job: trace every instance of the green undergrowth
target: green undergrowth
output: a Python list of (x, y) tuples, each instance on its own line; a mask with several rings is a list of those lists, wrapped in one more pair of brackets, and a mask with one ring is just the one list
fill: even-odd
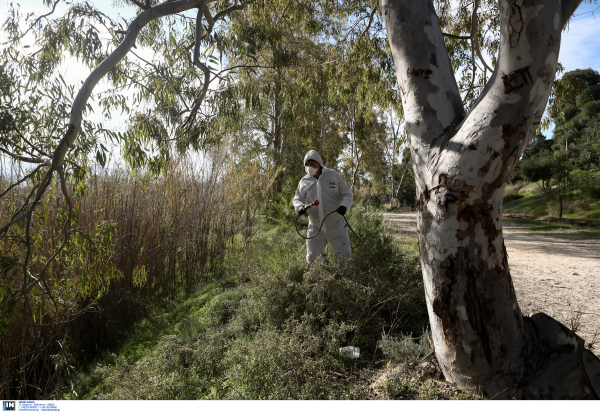
[(503, 213), (510, 213), (527, 214), (539, 216), (548, 216), (548, 202), (545, 196), (540, 192), (533, 190), (525, 192), (511, 192), (507, 191), (504, 198), (502, 207)]
[[(526, 214), (538, 216), (544, 216), (559, 217), (559, 204), (557, 200), (549, 200), (541, 191), (536, 183), (529, 183), (519, 182), (515, 184), (507, 186), (503, 200), (503, 213), (513, 213)], [(563, 201), (563, 218), (600, 220), (600, 201), (596, 201), (587, 199), (578, 192), (574, 192), (567, 195)]]
[[(234, 251), (226, 256), (222, 273), (207, 280), (191, 297), (173, 305), (171, 310), (155, 314), (138, 323), (118, 349), (105, 353), (94, 362), (82, 366), (63, 387), (62, 398), (71, 399), (366, 399), (372, 397), (371, 383), (385, 367), (421, 361), (431, 355), (428, 341), (423, 338), (427, 325), (427, 315), (419, 259), (413, 248), (394, 238), (379, 216), (356, 206), (348, 215), (351, 225), (362, 239), (362, 245), (353, 237), (353, 257), (348, 264), (338, 267), (330, 256), (321, 263), (306, 265), (304, 242), (296, 233), (289, 219), (280, 219), (277, 224), (262, 223), (250, 242), (237, 237)], [(414, 399), (424, 398), (419, 393), (436, 391), (422, 379), (411, 383), (416, 389), (410, 396)], [(345, 346), (357, 346), (361, 350), (359, 359), (345, 359), (338, 350)], [(384, 398), (398, 398), (392, 384)]]

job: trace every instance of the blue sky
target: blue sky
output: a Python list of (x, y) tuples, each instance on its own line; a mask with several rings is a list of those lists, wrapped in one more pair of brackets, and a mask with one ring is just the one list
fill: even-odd
[[(566, 72), (578, 69), (582, 69), (591, 68), (600, 72), (600, 3), (594, 4), (590, 4), (586, 2), (577, 9), (567, 28), (563, 33), (560, 52), (558, 61), (564, 66)], [(549, 129), (542, 133), (548, 138), (552, 138), (554, 127), (553, 122)], [(557, 78), (561, 77), (560, 73)]]
[(568, 28), (563, 34), (559, 60), (565, 67), (566, 71), (577, 69), (591, 68), (600, 72), (600, 3), (594, 4), (590, 4), (586, 3), (581, 5), (575, 13), (573, 18), (569, 24)]

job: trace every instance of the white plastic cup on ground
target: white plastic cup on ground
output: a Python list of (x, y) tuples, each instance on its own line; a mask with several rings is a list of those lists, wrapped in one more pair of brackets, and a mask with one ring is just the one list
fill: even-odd
[(359, 347), (351, 346), (347, 346), (339, 349), (340, 353), (341, 354), (345, 357), (349, 359), (355, 359), (359, 358), (360, 354), (360, 349)]

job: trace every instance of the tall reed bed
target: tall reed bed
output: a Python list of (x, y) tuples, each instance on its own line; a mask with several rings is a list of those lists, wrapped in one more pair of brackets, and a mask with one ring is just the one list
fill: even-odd
[[(73, 205), (74, 219), (69, 223), (67, 203), (58, 182), (47, 192), (33, 221), (30, 254), (33, 259), (23, 270), (27, 252), (24, 242), (24, 226), (16, 228), (0, 236), (0, 397), (6, 399), (40, 398), (51, 392), (57, 381), (68, 378), (79, 365), (114, 343), (122, 330), (140, 317), (192, 292), (202, 280), (218, 272), (224, 257), (237, 234), (248, 240), (253, 236), (253, 223), (260, 212), (274, 175), (274, 171), (261, 171), (255, 165), (233, 166), (222, 152), (208, 153), (199, 163), (185, 157), (173, 161), (163, 176), (155, 177), (121, 168), (95, 170), (79, 183), (72, 179), (68, 189)], [(19, 187), (1, 199), (0, 221), (6, 221), (14, 210), (26, 203), (27, 187)], [(14, 166), (3, 164), (0, 176), (0, 193), (25, 173)]]

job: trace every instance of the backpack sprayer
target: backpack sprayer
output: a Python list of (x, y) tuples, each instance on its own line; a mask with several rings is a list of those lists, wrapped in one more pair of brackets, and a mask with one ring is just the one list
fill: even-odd
[[(314, 236), (309, 237), (303, 236), (300, 232), (298, 228), (297, 222), (298, 222), (299, 215), (296, 216), (295, 223), (295, 228), (299, 236), (305, 239), (309, 240), (315, 238), (321, 231), (326, 218), (334, 213), (338, 213), (336, 209), (325, 216), (322, 221), (318, 231)], [(346, 225), (357, 238), (362, 245), (362, 240), (355, 232), (352, 228), (344, 215), (342, 215), (346, 223)], [(305, 207), (305, 211), (320, 204), (319, 200), (315, 200), (314, 202), (309, 205)]]

